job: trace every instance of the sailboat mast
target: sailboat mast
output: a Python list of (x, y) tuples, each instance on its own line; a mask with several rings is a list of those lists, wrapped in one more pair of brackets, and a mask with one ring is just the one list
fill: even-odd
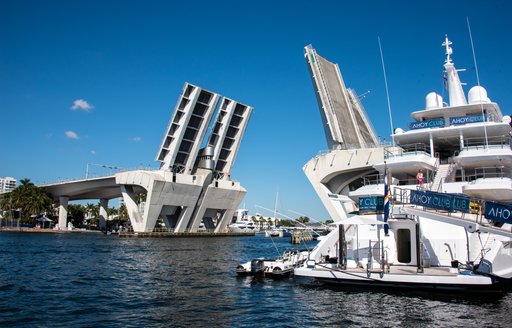
[(276, 226), (277, 214), (278, 198), (278, 189), (276, 192), (275, 206), (274, 209), (274, 229)]

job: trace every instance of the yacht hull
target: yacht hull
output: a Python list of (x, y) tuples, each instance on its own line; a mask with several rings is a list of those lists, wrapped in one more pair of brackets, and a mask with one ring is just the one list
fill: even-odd
[(460, 292), (502, 292), (510, 290), (510, 283), (505, 283), (491, 277), (472, 273), (456, 274), (443, 276), (437, 275), (419, 273), (407, 275), (403, 274), (395, 274), (374, 272), (369, 274), (365, 271), (359, 270), (319, 269), (302, 268), (295, 269), (294, 278), (304, 283), (318, 283), (328, 285), (365, 287), (372, 288), (378, 287), (383, 288), (425, 290)]

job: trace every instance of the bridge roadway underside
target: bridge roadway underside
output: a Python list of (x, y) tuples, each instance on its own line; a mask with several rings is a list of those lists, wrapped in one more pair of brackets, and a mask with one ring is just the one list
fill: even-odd
[[(174, 174), (169, 171), (156, 171), (136, 170), (123, 172), (110, 176), (56, 183), (42, 186), (59, 204), (59, 229), (67, 229), (68, 202), (75, 200), (99, 199), (100, 203), (99, 219), (101, 228), (106, 230), (108, 200), (122, 197), (127, 208), (130, 221), (135, 232), (151, 232), (156, 224), (158, 217), (163, 217), (167, 227), (179, 232), (196, 232), (204, 217), (216, 218), (215, 232), (225, 232), (232, 216), (246, 193), (245, 189), (237, 182), (211, 179), (211, 172), (199, 172), (194, 175), (184, 174)], [(142, 193), (146, 195), (145, 203), (138, 204), (138, 195)]]
[(60, 197), (68, 197), (68, 200), (101, 199), (112, 199), (122, 197), (120, 186), (115, 181), (115, 175), (104, 177), (64, 182), (48, 185), (43, 185), (47, 192), (51, 194), (55, 200), (59, 200)]
[(42, 186), (55, 200), (59, 202), (59, 228), (64, 230), (67, 226), (68, 202), (75, 200), (100, 199), (100, 211), (99, 213), (100, 227), (103, 231), (106, 227), (108, 200), (121, 197), (122, 195), (120, 186), (115, 181), (115, 175), (103, 177), (62, 182)]

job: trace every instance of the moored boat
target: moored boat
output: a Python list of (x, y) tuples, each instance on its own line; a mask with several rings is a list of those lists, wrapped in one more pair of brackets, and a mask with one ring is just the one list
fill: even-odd
[(293, 273), (294, 268), (300, 266), (308, 258), (309, 252), (308, 250), (286, 250), (282, 255), (275, 259), (256, 258), (244, 263), (239, 264), (236, 269), (236, 273), (241, 276), (245, 275), (249, 275), (258, 276), (256, 275), (266, 276), (274, 278), (285, 277)]
[(387, 145), (380, 144), (354, 91), (346, 88), (337, 66), (318, 55), (312, 47), (306, 47), (306, 56), (321, 109), (330, 151), (316, 156), (304, 166), (305, 173), (338, 227), (323, 239), (312, 252), (308, 261), (294, 271), (294, 275), (302, 280), (344, 285), (480, 292), (509, 290), (512, 282), (512, 215), (511, 116), (503, 115), (498, 105), (490, 100), (485, 89), (480, 86), (471, 88), (467, 100), (451, 57), (453, 52), (447, 36), (443, 44), (446, 50), (445, 75), (450, 104), (445, 103), (440, 95), (431, 92), (427, 95), (425, 109), (412, 113), (408, 131), (396, 128), (392, 136), (393, 144)]

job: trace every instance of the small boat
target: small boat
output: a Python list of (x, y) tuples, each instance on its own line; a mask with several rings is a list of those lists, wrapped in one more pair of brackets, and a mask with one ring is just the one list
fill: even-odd
[(259, 230), (259, 229), (255, 222), (250, 218), (248, 214), (248, 210), (244, 209), (238, 209), (233, 218), (232, 223), (228, 225), (228, 229), (232, 232), (243, 233), (253, 233)]
[(309, 255), (309, 250), (288, 250), (283, 253), (284, 254), (276, 259), (257, 258), (247, 262), (239, 264), (236, 269), (237, 274), (240, 276), (250, 275), (255, 276), (267, 276), (275, 278), (288, 276), (293, 273), (293, 270), (304, 263), (307, 259)]
[(289, 230), (281, 227), (278, 227), (273, 229), (267, 230), (265, 232), (265, 236), (268, 237), (291, 237), (291, 234)]

